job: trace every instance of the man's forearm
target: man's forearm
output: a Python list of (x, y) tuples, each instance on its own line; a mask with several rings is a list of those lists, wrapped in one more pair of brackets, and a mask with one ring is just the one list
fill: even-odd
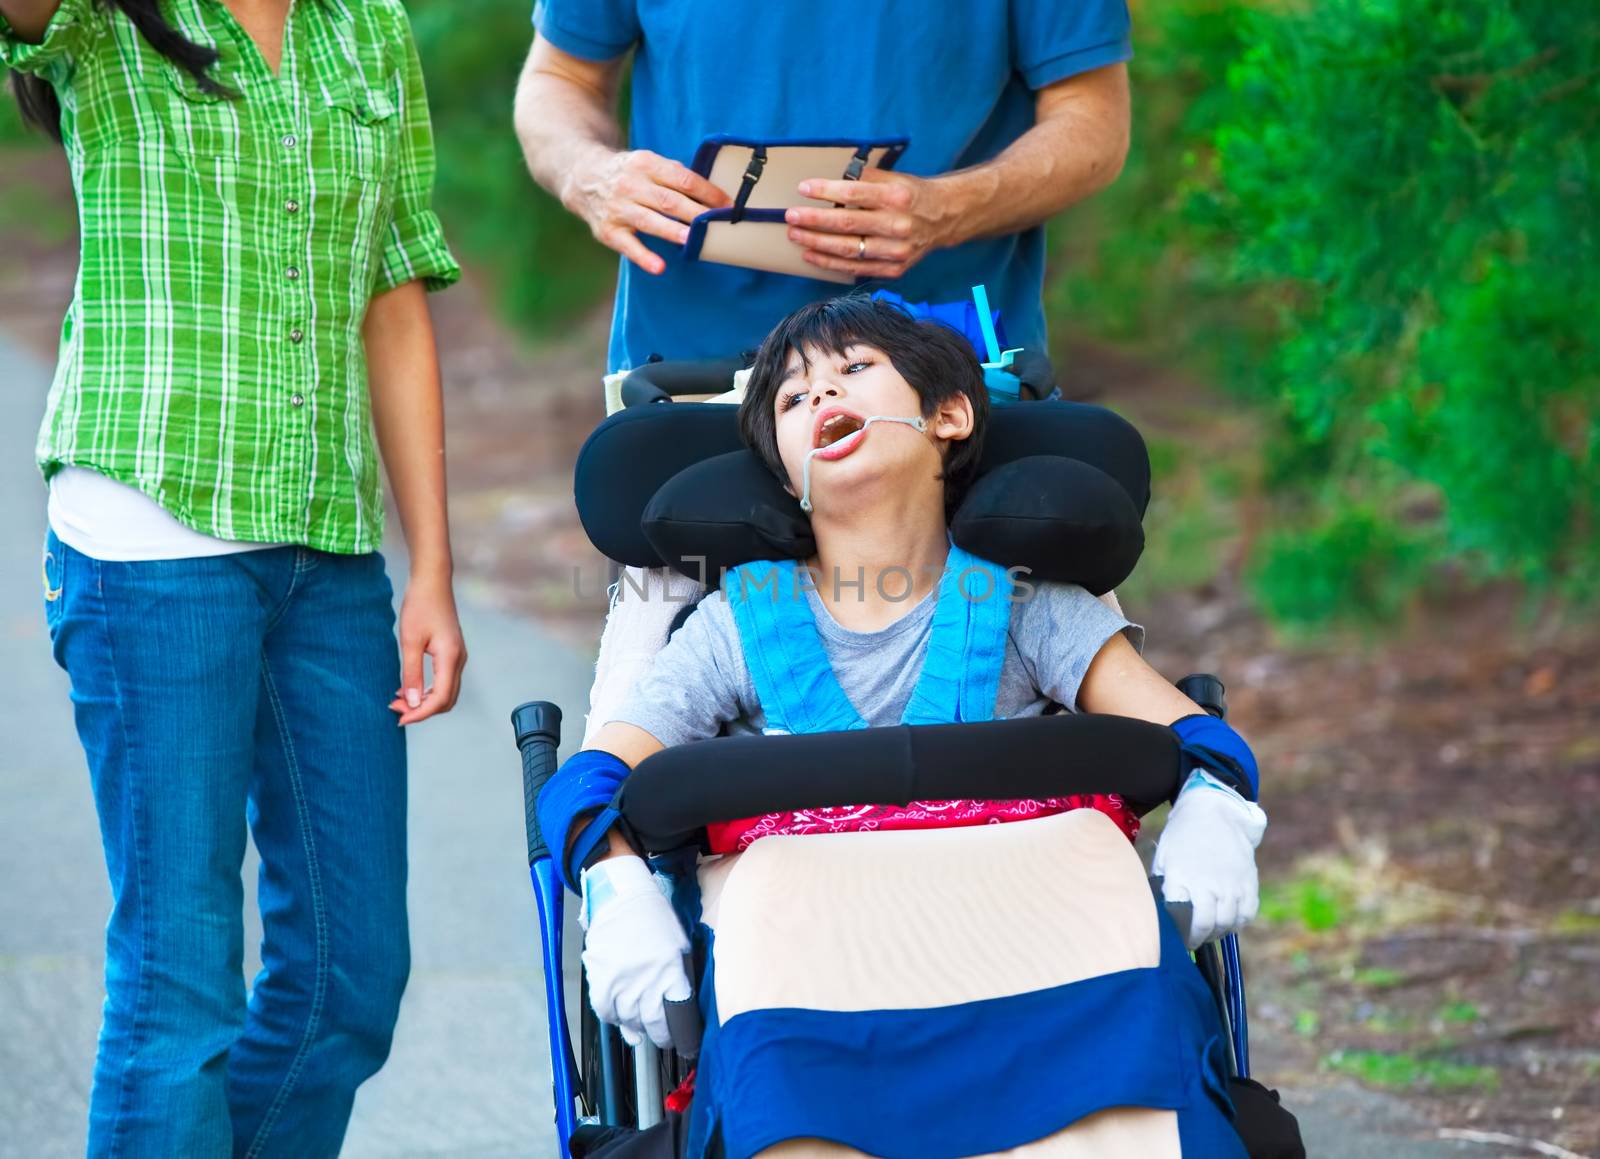
[(596, 156), (616, 152), (620, 146), (620, 131), (615, 112), (620, 63), (577, 67), (554, 57), (541, 40), (536, 40), (519, 80), (514, 109), (515, 128), (529, 169), (537, 182), (572, 210), (570, 178), (588, 166)]
[(1125, 65), (1113, 65), (1040, 93), (1037, 124), (991, 161), (932, 179), (946, 195), (945, 246), (973, 239), (1008, 235), (1032, 227), (1110, 184), (1120, 172), (1128, 149), (1128, 92)]
[(51, 19), (60, 5), (61, 0), (0, 0), (0, 13), (23, 41), (36, 42), (41, 38)]
[(413, 576), (448, 583), (452, 570), (447, 517), (443, 404), (433, 329), (422, 282), (413, 282), (373, 298), (364, 328), (374, 426), (407, 544)]

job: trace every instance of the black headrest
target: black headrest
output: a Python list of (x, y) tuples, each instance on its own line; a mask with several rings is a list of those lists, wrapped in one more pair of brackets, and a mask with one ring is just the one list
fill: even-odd
[[(771, 472), (739, 441), (735, 408), (722, 404), (679, 403), (626, 409), (610, 417), (590, 435), (578, 457), (574, 488), (581, 521), (596, 549), (621, 564), (643, 567), (669, 566), (698, 578), (714, 578), (722, 568), (762, 558), (802, 558), (815, 550), (808, 520)], [(1143, 547), (1141, 518), (1149, 497), (1149, 459), (1138, 431), (1113, 412), (1091, 405), (1051, 401), (1013, 404), (993, 409), (977, 481), (952, 518), (952, 536), (965, 549), (1006, 567), (1027, 567), (1040, 579), (1078, 583), (1097, 593), (1114, 587), (1129, 575)]]

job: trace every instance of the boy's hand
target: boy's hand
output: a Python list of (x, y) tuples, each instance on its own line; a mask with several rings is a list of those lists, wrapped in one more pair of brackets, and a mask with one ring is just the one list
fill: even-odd
[(663, 1050), (673, 1045), (664, 1003), (685, 1000), (693, 991), (682, 961), (690, 946), (676, 915), (645, 862), (634, 855), (605, 859), (583, 872), (580, 923), (586, 930), (582, 958), (588, 981), (591, 1005), (601, 1021), (619, 1026), (628, 1044), (637, 1046), (645, 1036)]
[(1198, 770), (1177, 798), (1159, 840), (1152, 864), (1152, 874), (1163, 878), (1162, 892), (1167, 903), (1190, 903), (1194, 911), (1186, 944), (1192, 950), (1212, 938), (1238, 931), (1255, 918), (1259, 904), (1259, 886), (1254, 854), (1268, 823), (1264, 810)]

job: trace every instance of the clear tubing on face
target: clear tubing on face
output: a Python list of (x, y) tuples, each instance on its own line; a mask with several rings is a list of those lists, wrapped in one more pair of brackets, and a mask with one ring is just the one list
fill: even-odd
[[(857, 437), (875, 422), (901, 423), (913, 427), (918, 433), (925, 433), (927, 428), (926, 420), (920, 416), (910, 418), (897, 416), (875, 415), (867, 418), (863, 423), (860, 431), (849, 437)], [(815, 456), (830, 447), (818, 447), (812, 449), (804, 459), (802, 473), (803, 487), (800, 505), (803, 512), (810, 514), (813, 509), (810, 499), (811, 475), (812, 460)]]

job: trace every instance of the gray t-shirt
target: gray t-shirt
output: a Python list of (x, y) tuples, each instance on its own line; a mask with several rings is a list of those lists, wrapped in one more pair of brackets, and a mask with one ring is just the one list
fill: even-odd
[[(766, 722), (745, 660), (731, 605), (722, 593), (713, 591), (658, 653), (615, 719), (643, 728), (667, 747), (714, 737), (726, 726), (729, 733), (760, 732)], [(1053, 703), (1074, 711), (1080, 684), (1092, 660), (1111, 636), (1125, 630), (1136, 647), (1142, 647), (1144, 633), (1078, 585), (1036, 583), (1030, 599), (1013, 604), (995, 714), (998, 719), (1039, 715)], [(878, 632), (854, 632), (839, 626), (813, 590), (805, 593), (837, 681), (857, 713), (872, 727), (898, 725), (919, 678), (930, 635), (938, 593), (936, 588), (900, 619)]]

